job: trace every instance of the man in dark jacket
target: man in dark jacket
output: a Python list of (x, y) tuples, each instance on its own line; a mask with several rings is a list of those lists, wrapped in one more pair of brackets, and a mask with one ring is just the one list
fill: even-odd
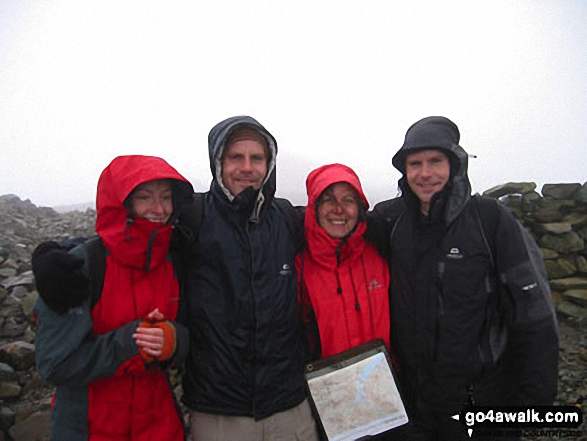
[(465, 427), (450, 417), (470, 403), (481, 405), (552, 405), (557, 389), (558, 334), (548, 282), (539, 251), (534, 241), (508, 210), (489, 199), (472, 195), (467, 173), (468, 155), (459, 144), (459, 130), (453, 122), (443, 117), (428, 117), (417, 122), (407, 131), (404, 144), (393, 158), (393, 164), (403, 175), (399, 182), (402, 197), (377, 204), (371, 214), (373, 238), (390, 260), (392, 347), (398, 359), (400, 385), (411, 422), (404, 439), (433, 440), (469, 439)]
[(204, 195), (203, 218), (192, 249), (194, 256), (189, 260), (185, 296), (187, 300), (186, 321), (190, 329), (190, 352), (183, 381), (183, 401), (191, 409), (190, 420), (192, 438), (199, 440), (317, 440), (317, 431), (308, 402), (305, 398), (303, 344), (297, 299), (295, 264), (296, 247), (286, 219), (275, 202), (277, 144), (273, 136), (253, 118), (243, 116), (230, 118), (217, 124), (209, 133), (209, 157), (213, 179), (210, 190)]

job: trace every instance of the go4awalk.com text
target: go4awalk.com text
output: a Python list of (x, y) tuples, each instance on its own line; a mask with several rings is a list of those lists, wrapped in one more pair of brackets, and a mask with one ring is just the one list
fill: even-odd
[(530, 406), (526, 407), (514, 406), (468, 406), (452, 418), (459, 421), (467, 427), (469, 436), (481, 437), (486, 436), (513, 436), (536, 437), (546, 436), (551, 437), (557, 437), (580, 438), (583, 434), (577, 429), (583, 421), (583, 410), (577, 406)]

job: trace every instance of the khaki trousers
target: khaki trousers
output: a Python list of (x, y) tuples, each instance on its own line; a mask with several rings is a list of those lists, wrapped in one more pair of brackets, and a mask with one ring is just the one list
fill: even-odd
[(285, 411), (277, 413), (258, 421), (251, 417), (219, 415), (190, 411), (190, 441), (315, 441), (319, 441), (316, 423), (312, 414), (308, 400), (304, 400), (301, 404)]

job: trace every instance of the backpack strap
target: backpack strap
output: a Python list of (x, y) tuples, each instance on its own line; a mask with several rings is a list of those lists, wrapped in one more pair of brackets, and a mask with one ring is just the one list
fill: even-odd
[(495, 240), (499, 219), (499, 211), (498, 202), (494, 199), (480, 196), (478, 193), (472, 197), (476, 207), (475, 213), (480, 227), (481, 234), (490, 258), (490, 263), (494, 272), (496, 272), (495, 255)]
[(483, 360), (486, 364), (495, 365), (505, 351), (508, 339), (507, 323), (508, 309), (506, 305), (508, 302), (506, 289), (500, 279), (496, 262), (496, 236), (499, 220), (499, 203), (494, 199), (483, 197), (477, 194), (473, 196), (473, 202), (476, 206), (474, 211), (490, 260), (490, 269), (486, 276), (486, 288), (489, 295), (486, 320), (484, 332), (481, 338), (479, 350)]

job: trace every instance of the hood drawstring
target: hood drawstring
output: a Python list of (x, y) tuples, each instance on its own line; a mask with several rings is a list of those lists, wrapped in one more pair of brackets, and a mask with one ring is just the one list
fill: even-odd
[(150, 235), (147, 248), (145, 267), (145, 271), (148, 272), (150, 271), (151, 264), (152, 250), (155, 239), (159, 230), (155, 228)]
[(337, 280), (337, 292), (338, 294), (342, 294), (342, 290), (338, 268), (339, 268), (341, 263), (342, 263), (341, 257), (342, 247), (343, 247), (345, 243), (345, 239), (343, 238), (339, 243), (335, 251), (336, 258), (337, 262), (337, 267), (335, 271), (336, 278)]
[(353, 288), (355, 299), (355, 309), (358, 311), (362, 310), (361, 309), (360, 305), (357, 291), (354, 279), (353, 272), (351, 268), (349, 268), (349, 270), (352, 286), (353, 284)]
[(338, 266), (335, 270), (335, 273), (337, 281), (337, 292), (338, 294), (342, 294), (342, 289), (340, 281), (339, 271), (338, 270)]
[(123, 238), (126, 242), (130, 242), (131, 240), (131, 236), (130, 227), (134, 222), (134, 218), (129, 214), (125, 223), (124, 230), (123, 228), (122, 234)]
[[(337, 288), (337, 293), (342, 295), (342, 287), (340, 281), (339, 268), (342, 262), (342, 256), (341, 258), (342, 249), (347, 239), (352, 233), (342, 238), (337, 247), (335, 252), (337, 260), (337, 267), (335, 271), (337, 282), (338, 287)], [(353, 288), (355, 299), (355, 309), (359, 312), (361, 309), (357, 291), (355, 285), (353, 273), (351, 269), (349, 269), (350, 273), (351, 281)]]
[(366, 290), (369, 309), (370, 313), (371, 311), (370, 318), (373, 336), (374, 335), (376, 334), (376, 330), (373, 313), (373, 309), (371, 301), (370, 282), (367, 277), (367, 272), (365, 266), (364, 256), (362, 254), (361, 259), (362, 266), (363, 272), (364, 282), (366, 286)]

